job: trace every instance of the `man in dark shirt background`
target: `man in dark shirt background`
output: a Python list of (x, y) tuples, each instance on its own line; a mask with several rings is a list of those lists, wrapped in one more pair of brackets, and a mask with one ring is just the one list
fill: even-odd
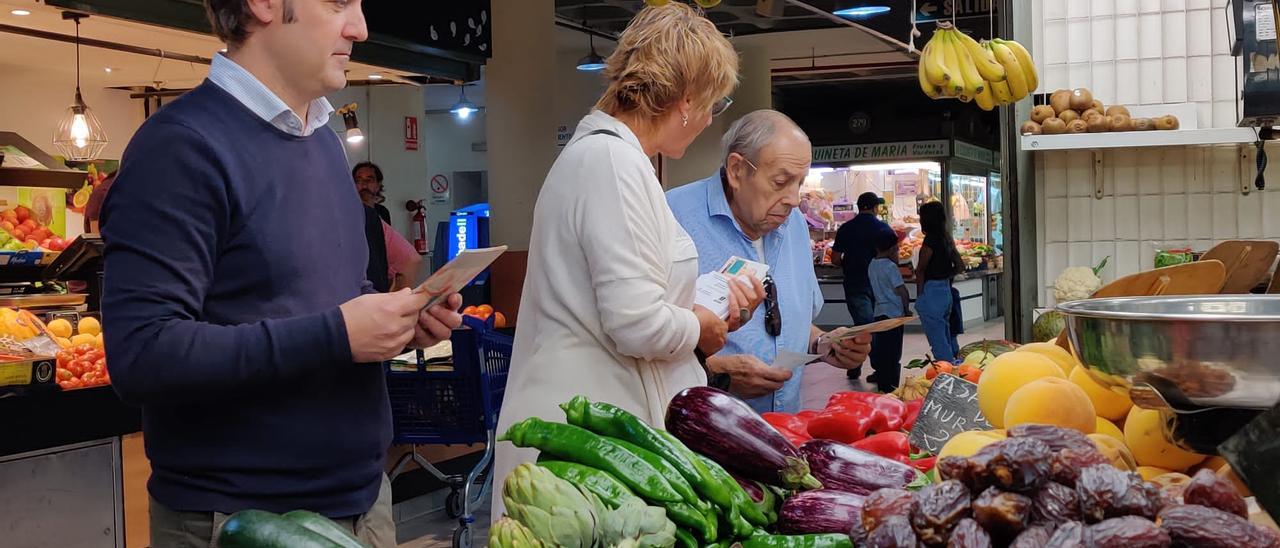
[[(875, 242), (878, 234), (893, 231), (889, 225), (878, 218), (876, 208), (885, 201), (874, 192), (865, 192), (857, 198), (858, 215), (845, 223), (838, 229), (832, 251), (833, 265), (842, 267), (847, 306), (855, 326), (873, 322), (874, 299), (868, 276), (868, 267), (877, 254)], [(849, 379), (860, 379), (861, 367), (846, 371)]]

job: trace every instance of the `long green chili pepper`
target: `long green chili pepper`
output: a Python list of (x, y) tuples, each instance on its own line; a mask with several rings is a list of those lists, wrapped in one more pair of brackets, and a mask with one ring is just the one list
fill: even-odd
[(605, 504), (611, 509), (616, 509), (632, 499), (640, 500), (625, 484), (606, 472), (577, 463), (551, 460), (540, 460), (536, 464), (547, 469), (558, 477), (583, 488), (593, 493)]
[(609, 437), (608, 440), (613, 442), (632, 452), (659, 471), (676, 492), (680, 494), (685, 501), (701, 509), (705, 507), (705, 503), (698, 498), (689, 484), (671, 463), (665, 460), (660, 456), (628, 441)]
[[(768, 517), (757, 507), (752, 499), (735, 479), (717, 463), (710, 459), (697, 453), (693, 453), (694, 457), (700, 460), (709, 471), (715, 477), (729, 489), (735, 506), (738, 510), (741, 517), (756, 527), (764, 527), (770, 524)], [(741, 528), (735, 525), (735, 531)]]
[(699, 548), (699, 544), (691, 533), (678, 527), (675, 532), (676, 542), (676, 546), (679, 548)]
[(579, 427), (565, 424), (547, 422), (535, 417), (531, 417), (512, 426), (498, 441), (509, 441), (520, 447), (536, 448), (543, 452), (561, 459), (593, 467), (610, 473), (647, 500), (662, 502), (681, 502), (684, 498), (673, 489), (660, 472), (632, 452), (611, 441)]
[(583, 396), (578, 396), (560, 406), (564, 410), (568, 423), (590, 430), (598, 434), (627, 441), (656, 454), (672, 464), (675, 468), (704, 499), (722, 507), (733, 504), (731, 491), (697, 460), (692, 456), (693, 452), (678, 440), (649, 425), (634, 415), (613, 405), (602, 402), (591, 402)]

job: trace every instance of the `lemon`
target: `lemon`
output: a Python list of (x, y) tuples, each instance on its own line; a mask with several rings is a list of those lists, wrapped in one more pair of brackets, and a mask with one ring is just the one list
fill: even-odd
[(986, 431), (974, 430), (959, 433), (952, 437), (937, 454), (938, 461), (950, 456), (971, 457), (987, 445), (1006, 439), (1005, 430), (992, 430)]
[(72, 204), (75, 209), (82, 209), (86, 207), (90, 199), (92, 188), (88, 185), (86, 185), (80, 189), (73, 195)]
[(55, 341), (56, 341), (60, 348), (68, 348), (73, 346), (69, 338), (63, 337), (55, 337)]
[(96, 318), (90, 317), (84, 317), (79, 320), (77, 328), (79, 334), (96, 335), (101, 333), (101, 327), (99, 322)]
[(54, 336), (60, 338), (67, 338), (71, 337), (73, 333), (73, 329), (69, 321), (62, 318), (51, 320), (46, 326), (48, 331)]
[(95, 346), (100, 349), (105, 349), (104, 338), (102, 333), (98, 333), (95, 337)]
[(78, 346), (82, 344), (86, 344), (93, 345), (95, 341), (95, 337), (92, 335), (82, 333), (71, 337), (70, 341), (73, 346)]

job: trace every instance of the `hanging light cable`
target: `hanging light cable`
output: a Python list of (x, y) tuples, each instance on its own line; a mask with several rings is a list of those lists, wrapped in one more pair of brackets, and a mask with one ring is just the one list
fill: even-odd
[(82, 96), (80, 84), (80, 21), (88, 15), (63, 11), (63, 20), (74, 20), (76, 25), (76, 89), (73, 103), (67, 110), (54, 135), (53, 144), (67, 160), (78, 161), (87, 161), (97, 159), (108, 142), (107, 137), (94, 113), (85, 103)]

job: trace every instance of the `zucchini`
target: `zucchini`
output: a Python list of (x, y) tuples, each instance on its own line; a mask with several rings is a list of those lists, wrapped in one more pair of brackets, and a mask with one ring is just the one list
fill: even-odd
[(342, 548), (341, 546), (295, 522), (272, 513), (259, 510), (243, 510), (228, 517), (218, 529), (214, 544), (218, 548)]
[(319, 514), (305, 510), (296, 510), (283, 514), (284, 518), (304, 526), (311, 531), (322, 536), (340, 546), (344, 548), (368, 548), (354, 537), (343, 527)]

